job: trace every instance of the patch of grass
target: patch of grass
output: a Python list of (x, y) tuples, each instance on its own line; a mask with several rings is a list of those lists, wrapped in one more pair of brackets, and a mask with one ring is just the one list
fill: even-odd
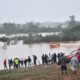
[[(56, 66), (58, 65), (53, 64), (53, 65), (44, 66), (40, 68), (31, 69), (25, 70), (27, 69), (21, 70), (22, 69), (12, 70), (4, 73), (0, 73), (0, 80), (64, 80), (64, 79), (66, 75), (64, 74), (63, 77), (61, 74), (60, 67)], [(77, 75), (72, 74), (72, 70), (71, 72), (70, 67), (68, 64), (68, 75), (67, 76), (69, 76), (71, 77), (71, 80), (80, 80), (80, 74), (79, 69), (80, 69), (79, 67)]]

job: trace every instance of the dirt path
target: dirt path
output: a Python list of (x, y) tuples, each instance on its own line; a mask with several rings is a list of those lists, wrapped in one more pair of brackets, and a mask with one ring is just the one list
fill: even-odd
[(70, 75), (68, 75), (64, 77), (64, 80), (72, 80)]

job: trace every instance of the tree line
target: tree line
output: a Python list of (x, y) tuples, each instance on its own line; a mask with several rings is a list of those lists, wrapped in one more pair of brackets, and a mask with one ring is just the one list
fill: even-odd
[[(62, 27), (63, 24), (60, 24), (54, 27), (49, 27), (51, 26), (47, 27), (43, 26), (42, 24), (38, 22), (39, 23), (35, 22), (37, 23), (31, 22), (29, 22), (25, 24), (21, 24), (9, 23), (3, 23), (0, 28), (0, 33), (3, 34), (10, 34), (23, 33), (27, 33), (30, 35), (28, 37), (24, 36), (21, 37), (20, 35), (17, 39), (19, 40), (23, 40), (25, 44), (26, 43), (32, 43), (37, 42), (35, 43), (40, 42), (52, 42), (67, 41), (76, 41), (80, 40), (80, 22), (75, 20), (75, 16), (73, 15), (71, 15), (69, 20), (68, 23), (67, 27)], [(37, 35), (37, 34), (34, 36), (31, 35), (34, 33), (39, 33), (40, 32), (62, 32), (60, 34), (56, 35), (57, 34), (51, 35), (45, 35), (47, 36)], [(0, 41), (9, 41), (9, 39), (4, 37), (2, 38), (0, 38)]]
[(58, 32), (63, 30), (63, 29), (60, 25), (55, 27), (49, 27), (51, 26), (47, 27), (43, 26), (41, 23), (37, 22), (29, 22), (25, 24), (21, 24), (9, 23), (5, 23), (1, 24), (0, 30), (0, 34), (10, 34), (23, 33), (33, 33), (46, 32)]

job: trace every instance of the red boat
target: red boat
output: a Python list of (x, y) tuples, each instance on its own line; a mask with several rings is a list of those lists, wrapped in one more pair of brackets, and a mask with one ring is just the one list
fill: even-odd
[(60, 46), (60, 44), (58, 43), (52, 43), (48, 46), (50, 46), (50, 48), (59, 48)]

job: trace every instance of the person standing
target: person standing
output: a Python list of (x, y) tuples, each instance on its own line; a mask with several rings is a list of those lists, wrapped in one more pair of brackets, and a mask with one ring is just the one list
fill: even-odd
[(7, 62), (5, 58), (3, 63), (4, 65), (4, 69), (7, 69)]
[(28, 59), (26, 57), (24, 60), (25, 69), (27, 66)]
[(49, 52), (48, 59), (48, 63), (51, 64), (52, 62), (52, 56)]
[(54, 53), (54, 63), (56, 63), (56, 53)]
[(27, 60), (28, 62), (28, 68), (31, 68), (31, 59), (29, 55)]
[(34, 55), (33, 56), (34, 67), (36, 65), (37, 57), (38, 56)]
[(10, 68), (11, 70), (11, 67), (13, 63), (12, 59), (8, 59), (9, 70)]
[(45, 63), (45, 54), (42, 54), (41, 58), (42, 60), (42, 65), (46, 64)]
[(58, 61), (57, 63), (59, 64), (57, 65), (60, 65), (59, 60), (61, 56), (59, 52), (57, 57)]
[(71, 65), (71, 69), (74, 74), (76, 74), (76, 71), (78, 67), (79, 61), (78, 63), (78, 58), (74, 55), (71, 59), (71, 63), (70, 61)]
[(66, 59), (64, 55), (65, 54), (61, 54), (60, 59), (59, 57), (59, 62), (61, 66), (61, 72), (63, 76), (63, 72), (64, 70), (67, 76), (67, 70)]
[(14, 59), (15, 68), (19, 68), (19, 59), (17, 58)]

